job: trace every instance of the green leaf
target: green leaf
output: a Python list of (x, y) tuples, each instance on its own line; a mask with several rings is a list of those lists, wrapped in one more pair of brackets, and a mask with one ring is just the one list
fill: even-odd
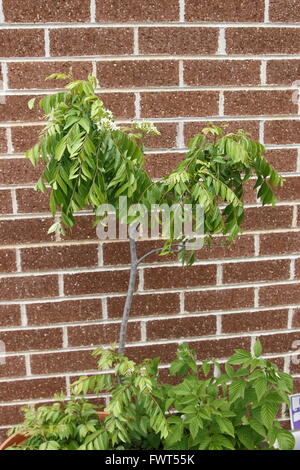
[(207, 377), (209, 373), (211, 368), (211, 364), (207, 361), (202, 361), (202, 367), (205, 377)]
[(246, 448), (250, 450), (254, 450), (255, 448), (255, 442), (253, 436), (253, 432), (249, 426), (242, 426), (236, 429), (236, 433), (238, 437), (241, 442)]
[(267, 388), (268, 382), (266, 378), (259, 378), (253, 382), (253, 384), (257, 397), (258, 401), (260, 401), (265, 394), (267, 390)]
[(243, 398), (244, 396), (246, 385), (246, 384), (245, 380), (241, 379), (238, 378), (233, 381), (229, 387), (230, 395), (230, 400), (233, 402), (237, 400), (239, 398)]
[(249, 351), (241, 350), (236, 350), (234, 355), (230, 357), (230, 358), (228, 361), (229, 364), (244, 364), (246, 361), (247, 363), (249, 359), (252, 359), (252, 356), (250, 352)]
[(28, 103), (28, 107), (31, 111), (33, 109), (35, 102), (36, 98), (33, 98), (29, 100)]
[(54, 232), (58, 229), (59, 229), (60, 225), (60, 222), (58, 221), (54, 223), (50, 226), (50, 227), (47, 233), (50, 234)]
[(278, 411), (278, 405), (268, 402), (266, 402), (262, 404), (261, 409), (261, 417), (262, 423), (268, 428), (266, 429), (270, 429), (273, 427), (274, 421), (275, 418)]
[[(56, 209), (55, 194), (53, 190), (50, 195), (50, 207), (53, 218), (54, 217), (56, 213)], [(52, 233), (50, 232), (48, 231), (48, 233)], [(55, 228), (54, 232), (56, 230)], [(51, 228), (50, 226), (50, 228), (49, 231)]]
[(87, 133), (89, 133), (90, 129), (90, 121), (86, 118), (81, 118), (78, 123), (84, 130), (86, 130)]
[(265, 438), (266, 434), (266, 432), (265, 428), (261, 422), (258, 419), (254, 418), (249, 418), (248, 423), (249, 421), (249, 424), (252, 429), (263, 437)]
[(295, 446), (295, 439), (294, 435), (290, 432), (286, 430), (282, 429), (280, 429), (277, 434), (277, 438), (280, 450), (293, 450)]
[(221, 417), (216, 416), (216, 421), (219, 427), (221, 432), (225, 434), (228, 434), (233, 437), (235, 436), (235, 433), (234, 428), (232, 423), (229, 419)]

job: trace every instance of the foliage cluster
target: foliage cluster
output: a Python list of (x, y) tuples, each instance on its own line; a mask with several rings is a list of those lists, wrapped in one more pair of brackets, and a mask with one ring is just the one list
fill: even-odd
[[(170, 374), (176, 377), (176, 384), (165, 383), (160, 379), (159, 358), (151, 360), (147, 359), (138, 364), (117, 352), (113, 348), (96, 350), (94, 354), (100, 357), (98, 363), (101, 374), (88, 377), (80, 377), (73, 385), (74, 398), (69, 402), (41, 407), (34, 411), (31, 407), (26, 411), (24, 423), (12, 431), (28, 436), (27, 441), (22, 445), (22, 449), (37, 449), (126, 450), (130, 449), (211, 450), (273, 449), (276, 441), (280, 448), (285, 450), (294, 448), (294, 436), (283, 428), (277, 418), (282, 405), (289, 403), (288, 394), (292, 392), (293, 382), (291, 376), (278, 370), (277, 366), (261, 357), (261, 344), (257, 340), (253, 354), (244, 350), (238, 350), (223, 364), (213, 361), (197, 361), (196, 353), (185, 344), (179, 346), (176, 359), (171, 363)], [(109, 415), (103, 420), (97, 420), (94, 407), (79, 397), (79, 395), (108, 393), (112, 396), (105, 410)]]

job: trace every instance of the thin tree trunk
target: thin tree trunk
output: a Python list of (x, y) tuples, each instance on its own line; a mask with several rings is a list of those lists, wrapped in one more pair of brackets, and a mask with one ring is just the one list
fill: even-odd
[[(129, 235), (130, 253), (131, 263), (130, 276), (127, 294), (125, 303), (124, 307), (122, 320), (119, 337), (119, 343), (118, 354), (124, 354), (125, 350), (127, 334), (127, 329), (128, 323), (132, 302), (133, 294), (134, 294), (137, 275), (138, 267), (141, 262), (147, 257), (151, 255), (161, 251), (161, 248), (151, 250), (138, 259), (137, 256), (136, 244), (136, 240)], [(176, 243), (172, 245), (179, 247), (174, 251), (178, 253), (184, 248), (184, 244), (180, 243)]]
[(134, 238), (129, 237), (130, 251), (131, 263), (130, 276), (127, 294), (123, 312), (123, 314), (121, 326), (119, 338), (119, 345), (118, 354), (124, 354), (125, 351), (126, 337), (129, 316), (131, 308), (132, 302), (132, 298), (134, 293), (137, 274), (138, 264), (136, 249), (136, 242)]

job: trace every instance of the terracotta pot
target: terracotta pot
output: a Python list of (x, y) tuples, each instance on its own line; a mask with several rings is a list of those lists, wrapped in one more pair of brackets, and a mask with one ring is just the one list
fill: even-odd
[[(4, 441), (0, 446), (0, 450), (4, 450), (14, 445), (20, 445), (27, 439), (25, 436), (17, 434), (14, 434)], [(97, 412), (99, 419), (105, 419), (105, 417), (107, 417), (109, 413), (105, 412)]]
[(23, 443), (26, 439), (27, 438), (23, 436), (18, 434), (14, 434), (4, 441), (0, 446), (0, 450), (5, 450), (5, 449), (14, 445), (19, 445)]

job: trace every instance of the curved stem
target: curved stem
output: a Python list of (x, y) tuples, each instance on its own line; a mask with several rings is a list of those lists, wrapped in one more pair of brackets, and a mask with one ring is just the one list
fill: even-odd
[[(130, 276), (126, 299), (124, 307), (122, 320), (119, 337), (119, 343), (118, 354), (124, 354), (126, 342), (128, 321), (132, 303), (133, 294), (134, 294), (137, 275), (138, 269), (139, 264), (147, 257), (162, 250), (162, 248), (155, 249), (150, 251), (138, 259), (137, 256), (136, 244), (136, 240), (129, 235), (130, 253), (131, 263)], [(181, 248), (175, 251), (178, 252), (184, 249), (184, 243), (172, 244)]]
[[(158, 253), (162, 251), (162, 248), (156, 248), (158, 249), (154, 249), (148, 252), (138, 259), (137, 262), (138, 265), (146, 258), (151, 255), (154, 254)], [(178, 254), (183, 248), (184, 250), (184, 243), (176, 243), (172, 244), (172, 246), (176, 246), (181, 247), (177, 249), (177, 250), (173, 252)]]
[(121, 326), (119, 338), (119, 345), (118, 354), (124, 354), (125, 350), (126, 338), (127, 328), (130, 311), (132, 303), (132, 299), (135, 288), (137, 273), (138, 264), (137, 262), (136, 243), (136, 239), (129, 237), (130, 249), (131, 263), (130, 276), (127, 294), (123, 312), (123, 314)]

